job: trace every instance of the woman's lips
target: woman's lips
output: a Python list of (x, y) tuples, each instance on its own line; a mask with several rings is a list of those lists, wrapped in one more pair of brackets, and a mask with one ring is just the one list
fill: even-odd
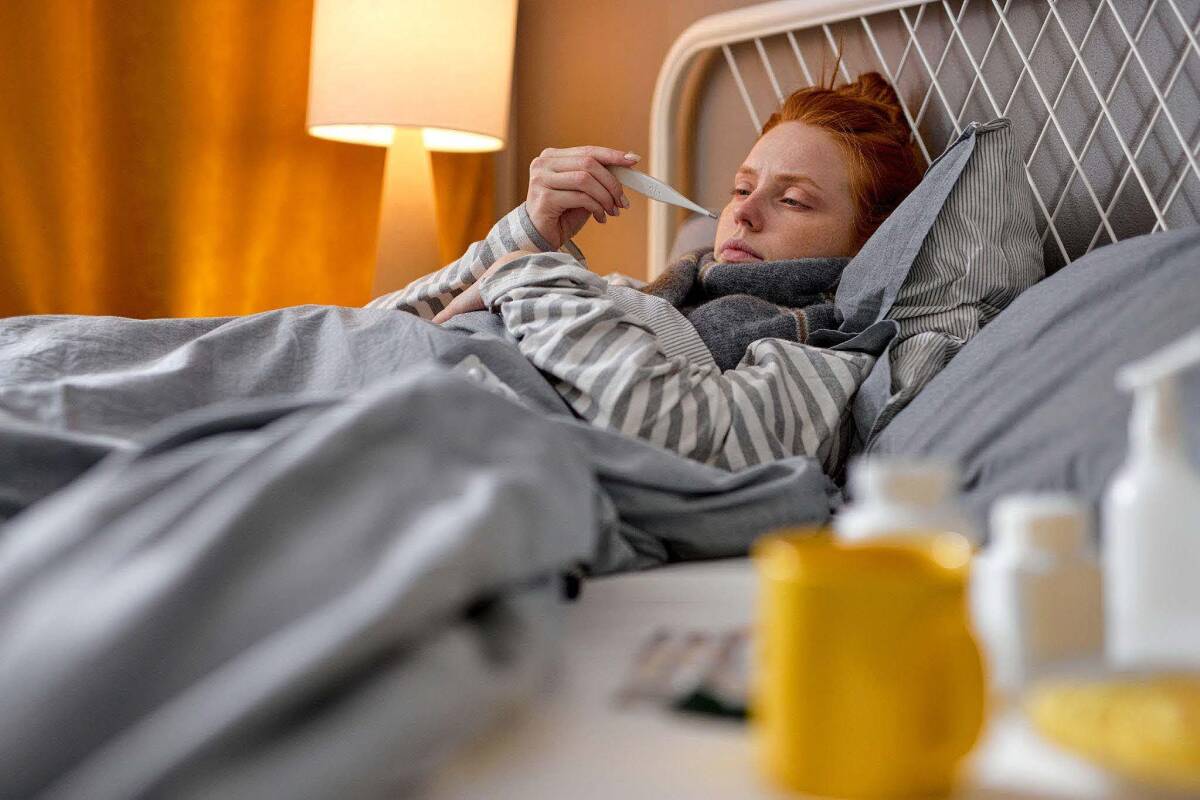
[(729, 262), (742, 262), (759, 260), (763, 260), (761, 255), (743, 241), (734, 239), (723, 243), (720, 255), (722, 261)]

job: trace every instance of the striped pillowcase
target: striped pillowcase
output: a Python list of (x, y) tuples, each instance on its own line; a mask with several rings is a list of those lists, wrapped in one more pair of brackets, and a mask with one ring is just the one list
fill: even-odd
[(1034, 200), (1008, 119), (1000, 119), (977, 127), (974, 149), (929, 230), (886, 316), (899, 324), (899, 335), (890, 348), (891, 394), (873, 425), (867, 443), (921, 390), (980, 329), (1023, 291), (1044, 277), (1043, 252), (1035, 225)]

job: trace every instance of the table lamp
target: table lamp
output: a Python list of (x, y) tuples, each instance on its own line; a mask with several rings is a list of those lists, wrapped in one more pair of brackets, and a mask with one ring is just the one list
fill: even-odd
[(372, 296), (383, 294), (441, 266), (438, 256), (434, 190), (428, 150), (467, 152), (495, 151), (504, 148), (508, 125), (517, 0), (314, 0), (313, 25), (307, 127), (311, 135), (346, 142), (388, 147), (381, 207), (379, 244)]

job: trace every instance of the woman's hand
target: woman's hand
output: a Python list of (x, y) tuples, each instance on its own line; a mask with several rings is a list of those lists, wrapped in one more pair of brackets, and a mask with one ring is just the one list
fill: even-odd
[(527, 250), (516, 250), (500, 257), (469, 287), (451, 300), (447, 306), (432, 318), (433, 323), (440, 324), (459, 314), (472, 311), (485, 310), (485, 306), (482, 300), (479, 287), (483, 281), (504, 265), (526, 255), (534, 255), (537, 251)]
[(564, 149), (547, 149), (531, 162), (529, 185), (526, 208), (536, 228), (553, 248), (557, 249), (579, 232), (590, 215), (603, 225), (607, 215), (618, 216), (620, 208), (628, 208), (630, 204), (619, 182), (604, 165), (631, 166), (641, 159), (637, 155), (603, 147), (583, 146)]

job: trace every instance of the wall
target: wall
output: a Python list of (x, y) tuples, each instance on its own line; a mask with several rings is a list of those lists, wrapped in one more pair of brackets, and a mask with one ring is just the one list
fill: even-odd
[[(692, 23), (704, 16), (751, 4), (734, 0), (612, 0), (602, 3), (576, 3), (559, 0), (520, 0), (514, 76), (516, 144), (511, 153), (512, 165), (508, 195), (512, 206), (525, 198), (529, 162), (545, 148), (593, 144), (628, 149), (647, 157), (650, 104), (659, 67), (674, 40)], [(596, 272), (619, 271), (639, 278), (646, 275), (647, 201), (635, 193), (628, 193), (633, 206), (603, 226), (590, 222), (576, 239)]]

